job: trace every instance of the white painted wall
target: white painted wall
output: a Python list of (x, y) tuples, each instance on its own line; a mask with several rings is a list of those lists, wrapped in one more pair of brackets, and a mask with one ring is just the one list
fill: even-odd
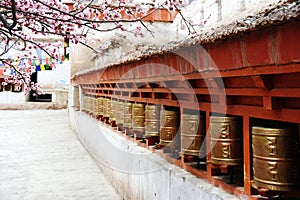
[(26, 96), (23, 92), (16, 92), (2, 91), (4, 92), (0, 92), (0, 104), (21, 104), (25, 102), (27, 98), (27, 94)]
[[(197, 30), (198, 32), (202, 31), (206, 31), (216, 26), (223, 24), (227, 24), (247, 16), (253, 15), (257, 12), (261, 11), (269, 5), (276, 4), (280, 0), (196, 0), (192, 1), (191, 0), (189, 5), (182, 9), (182, 12), (186, 18), (192, 20), (194, 24), (199, 24), (202, 20), (207, 20), (206, 26), (198, 26)], [(187, 29), (183, 30), (180, 29), (181, 17), (178, 15), (174, 21), (173, 25), (178, 29), (179, 33), (188, 36), (188, 32)]]
[(66, 61), (62, 64), (56, 64), (56, 68), (49, 70), (38, 71), (37, 81), (43, 88), (48, 89), (50, 88), (55, 89), (68, 88), (70, 81), (70, 66), (69, 61)]

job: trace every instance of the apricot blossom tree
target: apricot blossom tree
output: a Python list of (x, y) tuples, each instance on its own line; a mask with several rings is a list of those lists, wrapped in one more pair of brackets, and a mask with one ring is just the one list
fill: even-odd
[[(95, 3), (95, 0), (74, 0), (70, 3), (64, 3), (59, 0), (0, 0), (0, 62), (5, 66), (6, 70), (12, 70), (15, 72), (6, 78), (4, 84), (10, 83), (20, 85), (25, 84), (25, 91), (36, 90), (40, 93), (41, 89), (39, 85), (31, 82), (30, 77), (33, 72), (35, 72), (35, 68), (29, 62), (22, 62), (26, 59), (36, 59), (36, 55), (32, 53), (32, 50), (39, 49), (46, 53), (51, 59), (56, 59), (60, 56), (59, 49), (63, 46), (62, 42), (40, 42), (36, 36), (43, 37), (49, 37), (58, 36), (66, 39), (71, 43), (77, 44), (80, 43), (96, 51), (98, 49), (89, 46), (89, 39), (95, 39), (94, 34), (116, 30), (126, 31), (131, 33), (138, 37), (143, 37), (143, 31), (151, 31), (144, 22), (143, 19), (161, 8), (167, 9), (170, 12), (174, 11), (180, 12), (179, 7), (183, 6), (186, 2), (182, 0), (165, 0), (160, 3), (153, 4), (141, 3), (137, 0), (100, 0)], [(139, 24), (134, 30), (130, 30), (123, 25), (127, 23), (135, 23)], [(13, 57), (7, 57), (8, 52), (13, 50), (23, 53)], [(185, 25), (189, 28), (193, 26), (183, 17)]]

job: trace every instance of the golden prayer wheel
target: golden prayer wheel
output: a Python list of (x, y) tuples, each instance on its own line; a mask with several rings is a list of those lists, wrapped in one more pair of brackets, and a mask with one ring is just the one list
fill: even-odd
[(95, 110), (96, 106), (96, 97), (91, 97), (91, 112), (93, 115), (96, 114), (96, 108)]
[(115, 100), (112, 100), (111, 103), (110, 112), (109, 121), (111, 122), (116, 121), (117, 103), (119, 103)]
[(88, 102), (89, 108), (89, 113), (92, 113), (93, 102), (93, 98), (89, 96), (88, 98), (89, 100), (89, 104)]
[(116, 112), (117, 110), (116, 115), (116, 124), (118, 125), (122, 125), (124, 121), (124, 102), (119, 101), (118, 103), (117, 101)]
[(89, 114), (90, 110), (90, 97), (88, 95), (86, 99), (87, 99), (87, 105), (86, 103), (87, 107), (86, 109)]
[(74, 106), (76, 109), (77, 110), (78, 110), (80, 105), (79, 100), (79, 87), (74, 87), (74, 91), (73, 98)]
[(178, 129), (178, 112), (174, 111), (166, 110), (161, 110), (160, 115), (160, 145), (166, 146), (167, 145), (175, 145), (176, 141), (173, 140), (175, 139)]
[(97, 117), (98, 113), (98, 97), (93, 97), (95, 98), (94, 101), (94, 113)]
[(98, 115), (103, 116), (103, 100), (104, 98), (103, 97), (99, 97), (98, 100)]
[(125, 103), (123, 104), (124, 108), (124, 117), (123, 126), (126, 128), (132, 128), (132, 103)]
[(110, 99), (106, 98), (104, 98), (103, 101), (103, 117), (109, 118), (110, 116), (111, 105), (110, 101), (111, 103)]
[(159, 136), (160, 128), (160, 105), (146, 105), (145, 110), (145, 137)]
[(205, 148), (200, 149), (205, 137), (205, 126), (204, 117), (199, 115), (185, 114), (183, 114), (181, 118), (181, 152), (185, 155), (192, 155), (202, 157), (206, 156), (205, 155)]
[(82, 105), (83, 103), (82, 107), (82, 110), (85, 111), (86, 111), (86, 96), (84, 95), (82, 99)]
[(88, 96), (84, 96), (84, 109), (87, 113), (88, 109)]
[(133, 113), (132, 120), (132, 129), (136, 131), (144, 132), (145, 128), (145, 106), (144, 104), (136, 103), (132, 105), (132, 115)]
[(298, 132), (294, 131), (291, 129), (267, 128), (261, 127), (252, 127), (252, 139), (253, 161), (253, 179), (254, 177), (253, 186), (256, 188), (265, 188), (270, 190), (279, 191), (287, 191), (296, 189), (300, 182), (299, 181), (300, 176), (299, 173), (300, 169), (299, 162), (300, 161), (299, 154), (299, 139)]
[(243, 146), (242, 133), (242, 124), (240, 119), (236, 117), (212, 116), (210, 118), (210, 135), (211, 139), (210, 140), (211, 147), (211, 161), (213, 164), (236, 165), (242, 164), (243, 150), (242, 151)]

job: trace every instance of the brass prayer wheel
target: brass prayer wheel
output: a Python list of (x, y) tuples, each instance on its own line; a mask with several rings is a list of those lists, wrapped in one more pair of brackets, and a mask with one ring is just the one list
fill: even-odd
[(252, 127), (252, 139), (253, 161), (253, 179), (254, 177), (253, 186), (256, 188), (265, 188), (270, 190), (279, 191), (287, 191), (296, 189), (299, 184), (299, 180), (300, 176), (299, 173), (300, 169), (299, 162), (299, 139), (298, 132), (294, 131), (291, 129), (269, 128), (259, 127)]
[(242, 135), (242, 125), (241, 120), (237, 117), (214, 116), (210, 116), (210, 133), (211, 157), (211, 161), (213, 164), (232, 165), (238, 165), (242, 164), (243, 150), (242, 151), (243, 146)]
[(94, 111), (95, 115), (98, 115), (98, 97), (94, 97), (95, 99), (94, 98), (95, 109), (94, 107), (95, 110)]
[(90, 97), (88, 95), (86, 99), (87, 99), (87, 104), (86, 102), (87, 107), (86, 108), (87, 112), (90, 112)]
[(117, 109), (117, 103), (119, 103), (115, 100), (111, 100), (110, 114), (109, 119), (110, 122), (116, 121)]
[(99, 97), (98, 100), (98, 115), (103, 116), (103, 100), (104, 98), (103, 97)]
[(96, 97), (91, 97), (91, 113), (94, 115), (96, 112)]
[(103, 117), (109, 118), (110, 117), (111, 103), (110, 104), (111, 100), (107, 98), (104, 98), (103, 101)]
[(205, 148), (200, 149), (205, 137), (205, 126), (204, 117), (199, 115), (186, 114), (182, 114), (181, 121), (181, 153), (185, 155), (191, 155), (195, 156), (204, 157), (205, 155)]
[(116, 124), (118, 125), (122, 125), (124, 121), (124, 102), (118, 101), (120, 102), (117, 102), (116, 109), (117, 113), (116, 111)]
[(123, 104), (124, 108), (124, 117), (123, 126), (126, 128), (132, 128), (132, 103), (125, 103)]
[(88, 99), (88, 112), (91, 113), (92, 113), (92, 97), (89, 96)]
[(167, 145), (175, 145), (176, 141), (174, 141), (178, 130), (179, 125), (178, 124), (178, 112), (174, 111), (166, 110), (161, 110), (160, 115), (160, 145), (166, 146)]
[(132, 110), (133, 115), (132, 124), (132, 129), (136, 131), (144, 132), (145, 128), (145, 106), (144, 104), (136, 103), (134, 105), (133, 103)]
[(146, 105), (145, 108), (145, 137), (159, 136), (160, 128), (160, 105)]
[(82, 109), (83, 111), (87, 111), (86, 110), (87, 99), (85, 98), (88, 98), (84, 95), (82, 99), (82, 104), (83, 102)]

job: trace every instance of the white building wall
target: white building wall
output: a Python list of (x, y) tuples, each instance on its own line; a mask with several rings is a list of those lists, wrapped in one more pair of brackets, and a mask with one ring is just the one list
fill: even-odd
[(4, 92), (0, 92), (0, 104), (21, 104), (25, 102), (27, 98), (27, 94), (26, 96), (23, 92), (16, 92), (2, 91)]

